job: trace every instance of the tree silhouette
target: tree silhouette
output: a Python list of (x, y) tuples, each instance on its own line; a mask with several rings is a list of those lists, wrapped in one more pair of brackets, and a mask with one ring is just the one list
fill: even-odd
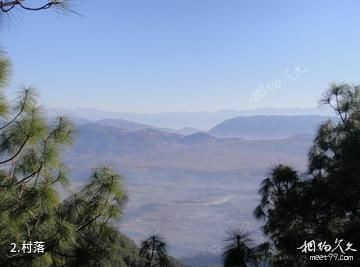
[[(360, 196), (360, 152), (360, 86), (344, 84), (331, 84), (329, 89), (323, 97), (320, 102), (333, 108), (338, 118), (337, 120), (329, 120), (320, 125), (309, 153), (308, 160), (308, 169), (306, 173), (300, 175), (289, 166), (279, 165), (274, 167), (267, 178), (262, 182), (260, 190), (261, 200), (259, 206), (255, 209), (254, 213), (257, 218), (266, 220), (263, 228), (264, 234), (271, 238), (272, 247), (275, 252), (274, 260), (278, 266), (359, 266), (359, 258), (355, 256), (352, 262), (310, 262), (308, 256), (301, 253), (298, 248), (306, 241), (326, 242), (333, 245), (336, 239), (343, 239), (344, 243), (351, 242), (355, 248), (360, 248)], [(353, 251), (347, 252), (354, 255)]]
[(169, 264), (169, 259), (167, 249), (167, 245), (163, 238), (161, 236), (157, 235), (151, 235), (151, 236), (141, 242), (139, 255), (145, 259), (146, 260), (145, 265), (145, 267), (150, 267), (159, 266), (161, 267), (170, 265)]
[[(50, 123), (36, 100), (36, 95), (33, 88), (24, 88), (20, 93), (14, 104), (9, 104), (4, 93), (4, 88), (7, 84), (11, 68), (9, 61), (4, 54), (0, 54), (0, 61), (0, 201), (0, 266), (113, 266), (113, 262), (120, 258), (114, 252), (119, 251), (112, 246), (113, 237), (117, 231), (112, 223), (120, 217), (127, 198), (122, 182), (122, 177), (106, 167), (94, 169), (88, 183), (79, 191), (71, 195), (61, 202), (57, 188), (61, 186), (66, 189), (68, 184), (67, 169), (61, 161), (61, 152), (66, 146), (71, 144), (74, 131), (73, 127), (68, 119), (62, 116), (55, 118)], [(42, 240), (45, 244), (45, 253), (38, 254), (19, 251), (11, 252), (11, 243), (15, 243), (20, 250), (22, 244)]]
[(225, 245), (223, 251), (223, 259), (224, 267), (246, 267), (249, 262), (255, 262), (255, 252), (253, 248), (252, 241), (249, 237), (248, 233), (240, 229), (235, 229), (228, 232), (226, 237), (224, 241), (225, 241)]
[(53, 0), (43, 1), (43, 3), (39, 3), (39, 1), (23, 0), (2, 0), (4, 1), (0, 1), (0, 11), (4, 13), (7, 13), (12, 11), (16, 9), (20, 9), (28, 11), (37, 11), (51, 9), (55, 9), (55, 10), (67, 13), (69, 12), (73, 12), (71, 8), (71, 1), (67, 0)]

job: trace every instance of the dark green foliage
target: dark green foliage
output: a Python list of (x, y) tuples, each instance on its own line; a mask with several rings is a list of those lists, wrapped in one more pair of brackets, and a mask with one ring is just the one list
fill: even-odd
[(320, 102), (331, 106), (339, 117), (338, 122), (328, 121), (320, 126), (309, 154), (308, 172), (301, 175), (288, 166), (279, 165), (272, 169), (268, 178), (264, 180), (259, 191), (261, 197), (261, 202), (254, 213), (257, 218), (266, 220), (263, 229), (265, 234), (271, 239), (274, 255), (273, 259), (277, 266), (360, 266), (358, 254), (350, 252), (346, 255), (354, 255), (354, 261), (342, 262), (329, 262), (309, 261), (309, 254), (303, 254), (297, 248), (301, 246), (305, 240), (325, 241), (333, 246), (336, 238), (345, 240), (342, 245), (346, 248), (346, 242), (352, 242), (355, 249), (360, 249), (360, 163), (360, 87), (344, 84), (332, 84), (329, 90)]
[(248, 262), (254, 262), (255, 258), (254, 251), (252, 247), (252, 242), (249, 237), (249, 234), (244, 231), (239, 229), (236, 229), (228, 232), (227, 236), (225, 240), (226, 246), (225, 244), (223, 255), (223, 262), (225, 267), (246, 267)]
[(152, 235), (146, 239), (142, 241), (139, 254), (141, 257), (145, 259), (145, 267), (153, 267), (157, 266), (161, 267), (170, 266), (166, 243), (161, 236), (157, 235)]
[[(83, 188), (61, 202), (56, 188), (60, 185), (66, 188), (67, 184), (67, 170), (60, 160), (61, 150), (71, 143), (74, 130), (69, 120), (64, 117), (58, 117), (50, 124), (43, 114), (32, 88), (25, 88), (19, 95), (14, 105), (10, 105), (6, 99), (3, 90), (8, 81), (10, 70), (9, 61), (2, 53), (0, 60), (0, 196), (0, 266), (94, 266), (98, 267), (129, 266), (144, 266), (145, 261), (138, 256), (139, 250), (133, 242), (118, 231), (115, 227), (115, 223), (121, 216), (127, 197), (122, 184), (122, 177), (107, 168), (94, 169), (88, 183)], [(41, 254), (11, 253), (11, 243), (17, 243), (17, 249), (21, 248), (22, 242), (45, 241), (45, 253)]]
[[(66, 247), (60, 252), (64, 255), (64, 260), (67, 260), (69, 266), (110, 266), (114, 251), (110, 249), (112, 246), (111, 240), (117, 234), (115, 229), (108, 225), (109, 220), (119, 218), (127, 198), (121, 186), (121, 177), (113, 173), (108, 167), (94, 170), (91, 181), (82, 190), (65, 200), (59, 207), (59, 215), (62, 219), (75, 226), (74, 230), (76, 233), (74, 245), (67, 248)], [(61, 249), (56, 243), (54, 249)]]
[(249, 233), (239, 228), (232, 230), (228, 232), (226, 237), (224, 241), (225, 245), (223, 249), (223, 255), (222, 253), (223, 263), (224, 267), (239, 267), (256, 266), (260, 263), (266, 262), (269, 257), (269, 244), (265, 243), (255, 247)]
[(22, 1), (16, 0), (2, 0), (4, 1), (0, 1), (0, 16), (2, 12), (3, 13), (9, 13), (13, 11), (14, 10), (19, 9), (29, 11), (38, 11), (50, 9), (54, 9), (58, 11), (64, 12), (66, 13), (73, 12), (71, 8), (71, 1), (67, 0), (56, 0), (42, 1), (20, 0)]

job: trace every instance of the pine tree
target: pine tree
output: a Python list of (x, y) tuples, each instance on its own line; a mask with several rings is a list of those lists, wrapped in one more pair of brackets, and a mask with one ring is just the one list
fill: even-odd
[[(4, 94), (4, 88), (7, 84), (11, 72), (9, 61), (3, 53), (0, 57), (0, 116), (2, 120), (0, 129), (0, 266), (109, 266), (120, 257), (112, 252), (117, 250), (111, 244), (111, 239), (117, 231), (113, 223), (120, 217), (127, 198), (122, 182), (122, 177), (106, 167), (94, 169), (89, 181), (82, 189), (61, 202), (57, 187), (62, 186), (67, 189), (68, 180), (67, 169), (61, 161), (61, 153), (64, 148), (71, 144), (74, 128), (67, 118), (61, 116), (49, 121), (37, 102), (37, 98), (33, 88), (24, 88), (20, 93), (14, 104), (9, 104)], [(45, 243), (45, 253), (26, 253), (18, 250), (23, 243), (28, 244), (39, 240)], [(17, 247), (13, 253), (11, 243), (16, 243)]]
[[(303, 254), (297, 249), (306, 241), (325, 242), (333, 245), (336, 239), (343, 239), (345, 247), (348, 241), (356, 248), (360, 248), (360, 141), (360, 87), (346, 84), (332, 84), (322, 99), (320, 103), (331, 106), (337, 115), (338, 120), (328, 120), (321, 125), (318, 130), (308, 156), (308, 171), (301, 175), (289, 166), (281, 165), (276, 166), (270, 173), (269, 177), (264, 180), (260, 189), (261, 201), (254, 213), (257, 218), (266, 220), (263, 227), (264, 233), (271, 239), (273, 250), (275, 251), (274, 260), (278, 266), (360, 266), (359, 257), (354, 256), (354, 261), (342, 262), (310, 262), (308, 256)], [(349, 255), (354, 255), (353, 251), (348, 251)]]
[(246, 267), (248, 263), (256, 261), (254, 248), (253, 250), (252, 245), (252, 241), (249, 237), (248, 233), (240, 229), (235, 229), (228, 232), (225, 241), (225, 245), (223, 251), (223, 261), (224, 267)]
[(151, 235), (151, 236), (144, 240), (141, 243), (139, 255), (146, 260), (144, 267), (160, 267), (169, 266), (169, 259), (167, 249), (167, 245), (166, 243), (161, 236), (157, 235)]

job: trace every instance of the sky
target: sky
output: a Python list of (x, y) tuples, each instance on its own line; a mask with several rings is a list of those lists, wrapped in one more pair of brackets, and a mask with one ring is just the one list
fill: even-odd
[(110, 111), (146, 113), (177, 111), (214, 111), (224, 109), (244, 110), (265, 107), (284, 108), (317, 106), (319, 97), (323, 94), (330, 81), (359, 83), (360, 46), (359, 23), (360, 2), (355, 0), (284, 1), (252, 0), (111, 0), (106, 1), (74, 0), (74, 9), (82, 15), (61, 16), (53, 12), (16, 12), (3, 18), (0, 34), (0, 46), (7, 52), (13, 63), (13, 74), (9, 91), (11, 97), (22, 86), (35, 85), (40, 95), (41, 103), (48, 107), (63, 108), (89, 107)]

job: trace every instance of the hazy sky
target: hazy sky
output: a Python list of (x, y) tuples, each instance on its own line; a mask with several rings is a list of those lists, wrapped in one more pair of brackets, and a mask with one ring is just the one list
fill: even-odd
[(93, 107), (104, 110), (140, 112), (220, 110), (225, 108), (246, 109), (265, 107), (309, 107), (317, 105), (317, 100), (331, 80), (338, 81), (359, 82), (360, 46), (360, 1), (326, 0), (320, 1), (188, 0), (110, 0), (106, 1), (74, 0), (77, 4), (75, 9), (84, 16), (59, 16), (52, 12), (44, 12), (33, 15), (25, 12), (18, 12), (4, 19), (5, 25), (0, 33), (0, 43), (13, 60), (14, 70), (11, 91), (24, 84), (35, 85), (39, 90), (42, 102), (47, 106), (68, 108), (77, 107)]

